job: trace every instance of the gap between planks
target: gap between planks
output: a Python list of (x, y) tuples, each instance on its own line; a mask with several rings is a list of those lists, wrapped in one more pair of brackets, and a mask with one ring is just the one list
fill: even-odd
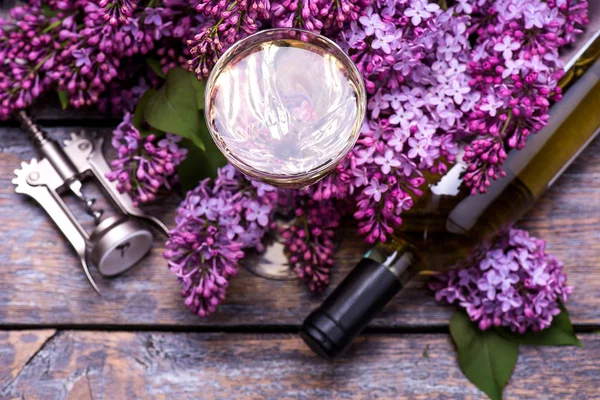
[[(0, 324), (0, 331), (35, 330), (54, 329), (60, 331), (70, 330), (75, 331), (99, 331), (122, 332), (154, 332), (177, 333), (219, 333), (242, 334), (298, 334), (301, 325), (291, 325), (287, 324), (277, 325), (222, 325), (206, 326), (134, 324), (121, 325), (99, 324)], [(449, 330), (447, 325), (441, 326), (379, 326), (367, 327), (360, 335), (399, 334), (423, 334), (427, 335), (448, 334)], [(580, 334), (600, 332), (600, 325), (574, 325), (574, 332)]]

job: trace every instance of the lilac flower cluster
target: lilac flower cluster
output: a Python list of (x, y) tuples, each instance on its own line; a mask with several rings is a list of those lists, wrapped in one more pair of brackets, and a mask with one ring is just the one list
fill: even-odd
[(135, 205), (153, 200), (161, 187), (171, 188), (172, 183), (176, 180), (175, 169), (186, 157), (187, 150), (177, 147), (182, 138), (168, 133), (156, 143), (156, 138), (153, 134), (144, 138), (137, 129), (133, 126), (131, 114), (127, 113), (123, 121), (113, 133), (112, 144), (117, 152), (117, 158), (111, 162), (112, 171), (105, 176), (111, 181), (117, 181), (117, 189), (122, 193), (130, 193)]
[(323, 32), (328, 35), (331, 35), (342, 29), (347, 22), (357, 20), (359, 15), (363, 8), (370, 4), (371, 0), (343, 0), (339, 1), (325, 0), (303, 0), (299, 1), (287, 0), (277, 0), (272, 2), (271, 11), (271, 22), (272, 26), (289, 28), (293, 27), (318, 32)]
[(117, 76), (107, 84), (107, 88), (105, 92), (98, 100), (97, 108), (102, 112), (120, 117), (124, 112), (133, 112), (139, 100), (148, 89), (159, 86), (159, 77), (152, 71), (148, 67), (143, 61), (132, 59), (119, 67), (117, 72)]
[(243, 248), (262, 248), (261, 239), (272, 226), (270, 220), (277, 203), (277, 193), (271, 186), (247, 181), (230, 165), (220, 169), (212, 186), (209, 179), (202, 181), (198, 187), (187, 193), (186, 198), (177, 209), (176, 224), (166, 245), (167, 249), (163, 255), (168, 259), (169, 268), (178, 278), (182, 286), (182, 294), (189, 309), (201, 317), (211, 314), (225, 297), (229, 279), (237, 273), (240, 260), (244, 257)]
[(539, 0), (499, 0), (495, 1), (464, 2), (461, 12), (472, 15), (473, 23), (469, 29), (476, 33), (476, 43), (469, 58), (468, 69), (472, 91), (479, 94), (480, 100), (468, 116), (468, 134), (477, 136), (465, 149), (464, 161), (469, 165), (464, 180), (473, 193), (486, 191), (491, 181), (505, 175), (502, 166), (510, 149), (521, 149), (525, 146), (528, 136), (541, 130), (549, 119), (550, 102), (561, 100), (561, 91), (557, 84), (562, 74), (562, 66), (558, 52), (560, 47), (574, 41), (582, 26), (588, 23), (586, 0), (543, 1)]
[[(52, 88), (66, 92), (70, 105), (77, 107), (88, 106), (99, 103), (106, 108), (106, 103), (113, 103), (113, 108), (117, 108), (119, 101), (114, 89), (132, 90), (132, 100), (137, 102), (136, 90), (127, 82), (132, 79), (118, 79), (123, 73), (123, 64), (131, 65), (130, 60), (137, 55), (151, 55), (158, 58), (164, 71), (175, 65), (187, 65), (185, 41), (188, 36), (199, 30), (203, 20), (188, 0), (166, 0), (162, 3), (167, 7), (137, 7), (136, 0), (82, 0), (70, 1), (56, 0), (45, 2), (34, 0), (27, 5), (15, 7), (10, 11), (8, 20), (0, 20), (0, 119), (7, 119), (14, 110), (29, 106), (43, 92)], [(136, 59), (135, 64), (145, 66), (140, 75), (151, 79), (155, 78), (143, 59)]]
[(460, 0), (444, 11), (438, 4), (424, 0), (387, 1), (377, 0), (341, 33), (337, 40), (357, 65), (363, 76), (368, 93), (368, 117), (359, 140), (351, 154), (335, 175), (319, 183), (315, 199), (332, 197), (353, 199), (357, 206), (354, 216), (359, 222), (359, 232), (366, 236), (367, 242), (383, 241), (402, 222), (401, 213), (412, 206), (414, 196), (420, 196), (424, 170), (442, 175), (455, 160), (460, 146), (465, 148), (463, 160), (468, 166), (463, 181), (474, 193), (486, 191), (492, 180), (503, 175), (502, 165), (510, 148), (522, 149), (529, 134), (537, 132), (547, 123), (550, 102), (560, 100), (561, 93), (557, 83), (562, 70), (558, 54), (559, 48), (572, 41), (587, 22), (587, 0), (540, 1)]
[(161, 38), (156, 47), (156, 54), (159, 60), (161, 69), (165, 75), (170, 68), (177, 66), (187, 68), (189, 59), (191, 58), (187, 43), (189, 38), (194, 36), (205, 24), (205, 20), (195, 9), (195, 0), (164, 0), (163, 3), (161, 22), (165, 24), (160, 30), (165, 33)]
[(528, 236), (528, 232), (517, 229), (511, 229), (478, 261), (472, 263), (465, 268), (441, 273), (429, 287), (435, 291), (436, 300), (459, 305), (465, 309), (471, 319), (483, 330), (496, 326), (509, 327), (512, 331), (523, 333), (528, 330), (539, 331), (550, 326), (554, 316), (560, 313), (559, 302), (566, 302), (573, 288), (566, 285), (566, 276), (563, 272), (563, 266), (553, 257), (545, 253), (545, 241)]
[[(334, 248), (333, 235), (341, 217), (340, 204), (355, 205), (354, 215), (367, 242), (383, 241), (402, 222), (401, 213), (411, 208), (425, 181), (423, 173), (442, 174), (456, 161), (459, 146), (465, 146), (463, 161), (469, 164), (464, 179), (474, 194), (485, 191), (490, 182), (503, 174), (502, 165), (510, 149), (522, 149), (529, 135), (541, 129), (547, 121), (550, 102), (562, 97), (557, 82), (560, 76), (559, 48), (573, 41), (587, 21), (587, 0), (459, 0), (443, 2), (420, 0), (163, 0), (145, 8), (139, 0), (52, 0), (30, 0), (27, 6), (14, 7), (8, 21), (0, 20), (0, 119), (7, 119), (14, 110), (29, 106), (44, 90), (63, 90), (74, 108), (96, 104), (105, 109), (131, 110), (144, 91), (158, 84), (157, 77), (146, 64), (146, 58), (155, 58), (163, 72), (176, 65), (184, 65), (204, 78), (227, 46), (265, 26), (296, 27), (324, 33), (338, 41), (360, 69), (368, 91), (368, 114), (358, 144), (334, 173), (309, 191), (292, 195), (297, 222), (282, 231), (291, 265), (313, 291), (326, 287)], [(280, 194), (266, 186), (249, 182), (230, 167), (225, 167), (213, 184), (205, 181), (187, 196), (178, 211), (177, 224), (166, 253), (171, 270), (180, 278), (188, 306), (201, 316), (211, 313), (224, 296), (228, 279), (236, 272), (245, 247), (261, 248), (263, 233), (273, 228), (272, 217)], [(157, 142), (155, 137), (142, 138), (128, 116), (115, 132), (113, 143), (119, 153), (110, 179), (117, 180), (120, 190), (131, 192), (137, 202), (151, 200), (160, 186), (171, 185), (173, 168), (185, 155), (172, 134)], [(530, 250), (531, 257), (520, 259), (519, 270), (510, 272), (529, 283), (523, 271), (540, 270), (543, 250), (508, 243), (519, 235), (515, 234), (496, 253), (503, 251), (502, 265), (521, 246)], [(524, 297), (523, 288), (514, 286), (524, 304), (534, 304), (513, 317), (522, 325), (543, 328), (518, 318), (542, 315), (545, 322), (556, 308)], [(484, 327), (497, 322), (486, 308), (478, 319)], [(560, 276), (556, 262), (548, 261), (545, 273)], [(493, 268), (486, 268), (477, 279), (487, 279)], [(519, 308), (514, 294), (509, 312)]]
[(112, 25), (116, 25), (118, 22), (127, 24), (129, 19), (132, 15), (137, 6), (136, 1), (126, 0), (117, 0), (113, 1), (105, 0), (99, 0), (98, 5), (104, 9), (102, 17)]
[[(333, 251), (333, 229), (337, 226), (340, 212), (334, 213), (333, 199), (356, 203), (355, 217), (359, 223), (359, 231), (369, 242), (384, 241), (402, 221), (401, 213), (413, 206), (413, 196), (419, 196), (424, 182), (423, 171), (442, 175), (456, 159), (459, 146), (466, 142), (465, 161), (471, 165), (464, 180), (478, 191), (484, 191), (494, 174), (486, 171), (484, 179), (477, 183), (477, 165), (484, 163), (501, 163), (508, 147), (521, 148), (524, 143), (500, 133), (518, 126), (528, 128), (530, 133), (542, 127), (551, 101), (560, 99), (560, 91), (556, 87), (560, 65), (555, 51), (573, 38), (585, 20), (587, 4), (580, 0), (549, 1), (546, 6), (554, 10), (552, 15), (541, 14), (547, 27), (524, 27), (539, 2), (534, 1), (531, 6), (522, 1), (459, 0), (445, 10), (435, 3), (424, 0), (376, 0), (369, 6), (368, 2), (356, 3), (357, 14), (350, 13), (347, 19), (337, 19), (342, 30), (336, 39), (354, 61), (362, 74), (369, 94), (368, 117), (357, 145), (337, 171), (311, 189), (307, 199), (298, 194), (297, 222), (282, 231), (291, 266), (313, 291), (327, 286)], [(205, 0), (198, 7), (206, 19), (207, 26), (193, 44), (195, 72), (201, 77), (206, 76), (220, 52), (236, 40), (257, 30), (263, 21), (258, 13), (266, 3), (241, 2), (223, 3)], [(327, 32), (327, 25), (320, 18), (316, 1), (272, 1), (271, 6), (271, 26), (295, 26)], [(502, 115), (508, 103), (514, 116), (512, 122)], [(486, 135), (498, 136), (499, 140), (486, 148)], [(555, 39), (555, 45), (550, 52), (542, 44)], [(520, 99), (521, 104), (506, 100), (506, 96)], [(500, 39), (506, 30), (513, 39)], [(513, 18), (504, 12), (517, 12)], [(536, 108), (531, 113), (523, 107)], [(560, 24), (551, 20), (557, 15)], [(243, 21), (250, 17), (250, 25)]]
[(208, 19), (205, 26), (189, 41), (190, 51), (193, 58), (188, 63), (199, 78), (206, 78), (218, 58), (224, 50), (236, 41), (257, 31), (260, 26), (259, 19), (268, 18), (270, 6), (269, 0), (237, 0), (230, 2), (215, 0), (201, 0), (195, 9)]
[(446, 164), (454, 161), (457, 151), (456, 136), (465, 129), (463, 115), (470, 112), (479, 98), (477, 92), (472, 92), (466, 71), (470, 47), (466, 33), (469, 16), (455, 16), (454, 7), (444, 11), (437, 4), (422, 0), (398, 1), (387, 0), (375, 2), (364, 10), (357, 21), (351, 23), (341, 34), (338, 40), (356, 64), (364, 78), (369, 96), (368, 106), (369, 114), (358, 143), (344, 165), (338, 169), (337, 177), (321, 184), (323, 193), (353, 193), (358, 208), (354, 215), (359, 222), (359, 232), (365, 235), (368, 242), (385, 241), (394, 228), (401, 224), (401, 213), (413, 205), (412, 195), (420, 195), (420, 187), (424, 181), (421, 171), (428, 170), (442, 174), (447, 168)]
[[(122, 81), (117, 79), (122, 65), (137, 55), (149, 55), (158, 59), (163, 72), (176, 65), (192, 69), (202, 78), (207, 76), (219, 55), (235, 41), (257, 31), (263, 25), (300, 27), (333, 33), (347, 21), (355, 20), (368, 0), (288, 0), (272, 3), (268, 0), (237, 0), (231, 2), (208, 0), (162, 0), (159, 7), (144, 7), (136, 0), (54, 0), (50, 1), (30, 0), (29, 5), (12, 8), (8, 21), (0, 20), (0, 118), (5, 119), (16, 109), (27, 107), (43, 92), (52, 88), (66, 92), (71, 106), (80, 107), (100, 103), (104, 106), (113, 102), (116, 109), (118, 101), (114, 88)], [(136, 59), (137, 64), (145, 64), (144, 59)], [(130, 90), (130, 85), (125, 84), (124, 90)], [(152, 75), (146, 71), (143, 76)]]
[(44, 72), (51, 68), (53, 63), (51, 57), (58, 47), (50, 33), (45, 32), (46, 27), (61, 22), (59, 17), (50, 18), (45, 16), (37, 6), (18, 6), (10, 10), (9, 21), (0, 20), (0, 119), (7, 119), (11, 114), (13, 110), (27, 107), (49, 86), (50, 80)]
[(339, 225), (342, 215), (335, 201), (329, 200), (316, 202), (305, 194), (296, 194), (297, 207), (295, 211), (295, 222), (291, 226), (281, 228), (281, 234), (285, 242), (285, 251), (291, 267), (300, 279), (304, 280), (311, 291), (321, 291), (329, 285), (330, 271), (334, 264), (333, 256), (335, 249), (334, 235), (336, 229)]
[(369, 4), (370, 0), (239, 0), (229, 2), (217, 0), (202, 0), (197, 4), (196, 9), (205, 19), (199, 32), (188, 42), (192, 58), (188, 61), (190, 70), (193, 70), (200, 79), (206, 78), (220, 55), (233, 43), (259, 30), (261, 26), (290, 27), (300, 28), (317, 32), (323, 32), (332, 35), (342, 28), (345, 23), (357, 19), (361, 10)]
[[(161, 19), (162, 9), (147, 8), (133, 17), (134, 3), (117, 1), (113, 2), (102, 1), (98, 4), (83, 1), (78, 9), (64, 19), (57, 34), (57, 39), (63, 49), (57, 56), (56, 65), (50, 75), (57, 83), (59, 88), (67, 92), (72, 106), (78, 107), (96, 104), (107, 91), (111, 84), (116, 81), (125, 61), (138, 54), (145, 55), (155, 48), (155, 43), (165, 36), (170, 36), (169, 24), (163, 24)], [(121, 15), (117, 18), (110, 12), (120, 8)], [(83, 24), (78, 22), (78, 18), (82, 18)], [(114, 103), (114, 94), (111, 99)], [(116, 22), (111, 19), (116, 18)]]

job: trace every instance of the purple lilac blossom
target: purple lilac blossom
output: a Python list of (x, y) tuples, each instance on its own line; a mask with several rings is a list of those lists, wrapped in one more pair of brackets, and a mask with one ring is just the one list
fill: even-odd
[[(196, 11), (191, 0), (166, 0), (162, 2), (163, 7), (150, 8), (136, 7), (137, 2), (132, 0), (100, 1), (81, 0), (67, 1), (55, 0), (42, 2), (45, 6), (56, 13), (44, 13), (40, 0), (34, 0), (27, 6), (13, 7), (7, 20), (0, 20), (0, 119), (7, 119), (14, 110), (28, 107), (43, 92), (50, 89), (58, 89), (66, 92), (70, 105), (74, 107), (89, 106), (100, 103), (101, 108), (106, 108), (107, 102), (116, 104), (114, 91), (121, 87), (126, 91), (131, 89), (130, 79), (121, 79), (124, 69), (136, 55), (150, 55), (159, 59), (163, 72), (175, 65), (187, 66), (186, 35), (192, 35), (199, 30), (205, 20)], [(145, 64), (144, 59), (136, 59), (134, 63)]]
[(467, 133), (473, 138), (466, 146), (464, 160), (469, 165), (464, 180), (473, 194), (485, 192), (493, 180), (505, 175), (502, 166), (510, 149), (523, 149), (529, 135), (538, 132), (547, 124), (551, 102), (561, 100), (562, 90), (557, 84), (563, 72), (559, 54), (560, 47), (573, 42), (576, 36), (588, 22), (586, 0), (573, 0), (546, 1), (538, 0), (473, 1), (470, 7), (460, 9), (466, 14), (470, 14), (473, 23), (468, 31), (476, 33), (476, 41), (468, 63), (469, 85), (474, 93), (480, 93), (480, 100), (466, 116)]
[[(0, 20), (0, 119), (8, 118), (13, 110), (29, 106), (43, 91), (58, 87), (66, 92), (73, 107), (96, 104), (105, 108), (129, 109), (147, 86), (157, 86), (156, 76), (146, 72), (136, 72), (127, 65), (142, 62), (144, 56), (158, 57), (163, 72), (176, 65), (188, 65), (187, 58), (200, 78), (207, 75), (219, 54), (230, 44), (264, 26), (290, 26), (319, 31), (337, 39), (362, 71), (369, 94), (368, 115), (360, 142), (337, 171), (310, 190), (310, 197), (326, 209), (334, 198), (355, 204), (359, 230), (370, 242), (387, 239), (387, 235), (401, 223), (401, 213), (410, 207), (424, 182), (422, 171), (443, 174), (456, 156), (459, 144), (467, 142), (464, 160), (469, 165), (465, 180), (474, 193), (483, 192), (492, 180), (502, 175), (502, 164), (509, 150), (523, 148), (529, 135), (545, 125), (550, 101), (560, 100), (558, 48), (573, 42), (587, 21), (587, 0), (460, 0), (449, 2), (452, 7), (443, 11), (436, 2), (421, 0), (295, 0), (244, 0), (229, 2), (186, 0), (163, 0), (154, 7), (136, 7), (136, 0), (49, 0), (42, 3), (59, 14), (49, 17), (42, 12), (40, 0), (33, 0), (26, 6), (13, 8), (8, 21)], [(263, 204), (255, 204), (236, 213), (224, 233), (225, 238), (240, 238), (245, 247), (260, 247), (261, 233), (273, 218)], [(297, 269), (308, 282), (326, 275), (330, 264)], [(150, 166), (176, 145), (172, 136), (161, 147), (151, 143)], [(123, 129), (114, 136), (126, 150), (137, 140), (134, 127)], [(153, 174), (143, 174), (141, 186), (148, 199), (152, 196)], [(239, 252), (223, 250), (223, 256), (236, 265)], [(124, 158), (117, 167), (134, 177)], [(213, 230), (202, 233), (208, 242), (220, 234)], [(186, 295), (199, 313), (198, 296)], [(215, 185), (214, 193), (230, 190)], [(131, 81), (132, 73), (146, 79)], [(537, 274), (533, 281), (538, 282), (545, 277)]]
[(343, 28), (348, 22), (357, 20), (362, 9), (372, 2), (369, 0), (343, 0), (339, 1), (325, 0), (275, 0), (271, 2), (271, 24), (276, 27), (290, 27), (299, 28), (316, 32), (322, 32), (328, 35), (333, 35)]
[(129, 19), (137, 7), (137, 1), (125, 0), (100, 0), (98, 3), (99, 6), (104, 8), (104, 12), (102, 16), (108, 22), (113, 25), (120, 23), (127, 24)]
[(163, 9), (161, 17), (163, 21), (171, 21), (168, 31), (156, 45), (156, 54), (159, 59), (162, 72), (166, 74), (169, 69), (176, 66), (180, 66), (184, 68), (189, 68), (188, 62), (191, 58), (190, 51), (188, 44), (188, 39), (192, 37), (207, 25), (207, 19), (196, 11), (196, 0), (163, 0)]
[(187, 150), (178, 147), (177, 142), (182, 141), (180, 137), (167, 133), (165, 137), (158, 140), (153, 134), (143, 138), (137, 129), (133, 126), (131, 114), (126, 113), (123, 121), (113, 133), (112, 144), (117, 152), (117, 158), (111, 161), (112, 171), (105, 176), (111, 181), (116, 181), (119, 192), (131, 194), (134, 205), (154, 200), (161, 186), (169, 189), (176, 180), (175, 169), (186, 157)]
[(260, 21), (269, 18), (270, 0), (237, 0), (230, 2), (215, 0), (200, 0), (195, 9), (207, 19), (205, 25), (188, 43), (192, 57), (189, 61), (189, 68), (201, 79), (207, 77), (218, 58), (231, 44), (257, 31), (261, 25)]
[(124, 30), (121, 26), (107, 24), (103, 16), (105, 10), (93, 2), (89, 2), (83, 7), (83, 25), (78, 24), (73, 14), (65, 18), (55, 34), (61, 44), (61, 49), (56, 51), (51, 59), (56, 63), (48, 73), (52, 80), (56, 82), (59, 89), (67, 93), (70, 104), (75, 107), (89, 106), (97, 103), (110, 82), (117, 77), (122, 58), (126, 56), (130, 56), (139, 51), (136, 40), (129, 31)]
[(107, 85), (107, 89), (100, 97), (97, 106), (101, 112), (121, 117), (126, 112), (133, 113), (138, 102), (145, 92), (151, 88), (159, 87), (161, 83), (160, 79), (147, 63), (137, 58), (133, 58), (125, 61), (120, 67), (117, 72), (117, 76)]
[(467, 69), (470, 48), (466, 32), (470, 21), (469, 16), (455, 16), (453, 7), (445, 11), (436, 4), (425, 0), (395, 1), (376, 1), (363, 10), (357, 21), (351, 22), (338, 38), (338, 42), (354, 61), (364, 78), (369, 95), (367, 120), (364, 125), (360, 139), (343, 165), (337, 169), (336, 176), (318, 185), (328, 187), (316, 192), (342, 197), (353, 193), (358, 210), (353, 214), (359, 222), (359, 232), (366, 236), (367, 242), (385, 241), (395, 228), (402, 224), (401, 213), (412, 206), (412, 196), (421, 194), (420, 187), (424, 181), (421, 171), (428, 170), (437, 173), (446, 172), (447, 164), (453, 162), (458, 151), (455, 136), (466, 128), (462, 116), (472, 110), (480, 94), (471, 91)]
[[(89, 2), (82, 7), (84, 26), (78, 25), (72, 17), (65, 18), (58, 33), (59, 40), (63, 43), (63, 50), (57, 54), (57, 65), (49, 74), (53, 80), (57, 81), (58, 87), (68, 93), (70, 104), (75, 107), (88, 106), (101, 101), (101, 96), (106, 95), (111, 83), (117, 79), (123, 63), (136, 54), (146, 54), (155, 48), (155, 42), (164, 36), (168, 36), (169, 23), (158, 27), (154, 21), (147, 23), (141, 16), (127, 17), (124, 24), (107, 24), (103, 16), (105, 10), (94, 2)], [(151, 9), (147, 8), (142, 11), (146, 14), (158, 15), (163, 9)]]
[(334, 199), (315, 201), (304, 193), (298, 192), (293, 195), (296, 199), (297, 207), (295, 211), (295, 221), (291, 226), (281, 228), (281, 234), (284, 240), (286, 254), (289, 260), (290, 266), (294, 271), (308, 286), (311, 291), (321, 291), (329, 285), (330, 271), (334, 264), (333, 256), (335, 249), (334, 238), (336, 228), (339, 226), (342, 214)]
[(50, 33), (44, 32), (47, 26), (60, 22), (60, 14), (52, 18), (46, 17), (38, 6), (18, 6), (11, 9), (9, 15), (9, 19), (5, 21), (0, 18), (0, 119), (7, 119), (14, 110), (27, 107), (45, 90), (49, 87), (51, 81), (46, 73), (54, 64), (53, 55), (59, 46), (54, 40)]
[(202, 0), (197, 4), (196, 9), (205, 19), (203, 26), (188, 42), (191, 58), (189, 62), (189, 69), (195, 72), (200, 79), (206, 78), (220, 55), (233, 43), (257, 31), (264, 25), (276, 27), (294, 27), (327, 34), (333, 36), (349, 22), (357, 19), (361, 11), (369, 4), (370, 0), (250, 0), (238, 0), (229, 2), (214, 0)]
[(240, 260), (244, 257), (243, 249), (252, 248), (262, 250), (261, 238), (274, 226), (270, 222), (277, 203), (277, 192), (270, 186), (248, 181), (236, 170), (229, 165), (219, 169), (217, 178), (212, 182), (208, 179), (203, 180), (198, 187), (187, 193), (186, 198), (177, 209), (176, 226), (171, 232), (164, 255), (168, 262), (169, 268), (177, 277), (182, 286), (182, 295), (188, 308), (199, 316), (204, 317), (215, 311), (218, 304), (224, 299), (230, 278), (237, 274)]
[(337, 39), (352, 58), (363, 75), (368, 92), (368, 117), (361, 137), (350, 155), (334, 176), (319, 183), (316, 199), (334, 197), (345, 198), (351, 195), (358, 208), (354, 216), (359, 222), (359, 232), (366, 236), (367, 242), (384, 241), (401, 222), (401, 212), (409, 208), (423, 183), (422, 172), (426, 170), (442, 175), (455, 160), (459, 147), (465, 146), (463, 161), (468, 165), (464, 180), (473, 194), (486, 191), (492, 180), (503, 175), (502, 166), (509, 150), (523, 148), (528, 135), (538, 131), (547, 123), (550, 102), (560, 100), (561, 94), (557, 82), (562, 70), (558, 55), (559, 47), (571, 42), (587, 22), (587, 4), (586, 0), (539, 1), (512, 1), (461, 0), (444, 12), (437, 4), (423, 0), (390, 1), (378, 0), (366, 9)]
[(549, 327), (554, 316), (560, 313), (560, 303), (565, 303), (573, 288), (566, 285), (566, 276), (563, 272), (563, 265), (545, 251), (545, 241), (529, 236), (528, 232), (518, 229), (510, 229), (507, 233), (499, 238), (497, 242), (479, 261), (462, 263), (459, 268), (440, 273), (430, 284), (430, 288), (435, 291), (436, 300), (456, 304), (465, 309), (471, 319), (478, 324), (480, 329), (485, 330), (492, 326), (507, 327), (516, 332), (523, 333), (529, 330), (536, 332)]

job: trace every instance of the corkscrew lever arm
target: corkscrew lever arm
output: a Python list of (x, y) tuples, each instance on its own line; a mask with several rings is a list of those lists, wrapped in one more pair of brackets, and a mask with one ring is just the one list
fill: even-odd
[(60, 177), (48, 162), (44, 159), (39, 164), (33, 160), (29, 164), (25, 163), (21, 164), (22, 168), (19, 170), (15, 170), (16, 177), (12, 180), (16, 187), (16, 192), (28, 195), (38, 202), (41, 207), (45, 210), (72, 245), (78, 255), (85, 274), (89, 282), (99, 296), (101, 295), (100, 290), (91, 275), (86, 260), (86, 239), (88, 236), (77, 220), (60, 199), (54, 190), (49, 188), (60, 181)]

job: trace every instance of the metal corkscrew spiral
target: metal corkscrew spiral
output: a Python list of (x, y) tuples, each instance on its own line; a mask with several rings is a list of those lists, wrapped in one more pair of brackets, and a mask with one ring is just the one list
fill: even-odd
[(16, 113), (15, 116), (34, 144), (38, 148), (43, 146), (45, 142), (49, 140), (46, 133), (43, 131), (36, 125), (25, 111), (21, 110)]
[(97, 224), (100, 222), (104, 211), (103, 209), (94, 209), (93, 207), (97, 199), (93, 198), (89, 198), (84, 195), (83, 196), (83, 197), (79, 199), (85, 204), (85, 211), (94, 218), (94, 222)]

